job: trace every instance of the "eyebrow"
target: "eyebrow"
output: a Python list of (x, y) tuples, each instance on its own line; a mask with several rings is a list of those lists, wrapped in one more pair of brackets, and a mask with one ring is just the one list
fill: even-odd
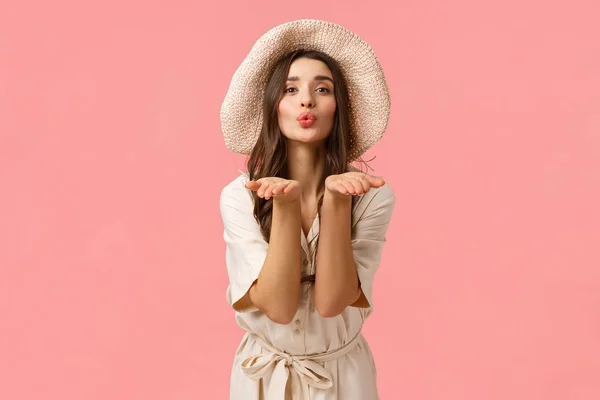
[[(313, 78), (314, 80), (323, 81), (327, 80), (333, 83), (333, 81), (330, 77), (322, 75), (318, 75)], [(297, 81), (301, 79), (297, 76), (291, 76), (287, 78), (287, 81)]]

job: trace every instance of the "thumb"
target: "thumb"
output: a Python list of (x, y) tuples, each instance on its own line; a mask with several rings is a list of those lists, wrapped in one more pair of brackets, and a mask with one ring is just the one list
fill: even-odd
[(381, 185), (385, 184), (385, 179), (384, 181), (383, 177), (377, 176), (370, 176), (369, 180), (371, 184), (378, 186), (383, 186)]

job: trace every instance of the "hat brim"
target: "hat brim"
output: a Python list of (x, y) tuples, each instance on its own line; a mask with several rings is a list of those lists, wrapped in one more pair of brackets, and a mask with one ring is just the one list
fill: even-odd
[(316, 50), (326, 53), (338, 62), (347, 84), (350, 106), (351, 147), (347, 161), (354, 161), (382, 137), (387, 127), (390, 111), (390, 95), (383, 70), (372, 48), (356, 34), (340, 25), (326, 21), (305, 19), (285, 23), (269, 30), (259, 38), (234, 74), (220, 111), (221, 127), (226, 145), (231, 151), (241, 154), (250, 155), (262, 128), (262, 114), (263, 98), (270, 73), (276, 62), (289, 53), (299, 50)]

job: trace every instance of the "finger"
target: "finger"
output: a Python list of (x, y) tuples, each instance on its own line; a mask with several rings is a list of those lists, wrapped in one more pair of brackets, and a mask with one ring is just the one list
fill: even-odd
[(264, 197), (267, 201), (268, 200), (272, 197), (272, 192), (274, 188), (275, 183), (270, 183), (266, 189), (264, 195)]
[(272, 195), (275, 196), (281, 193), (286, 183), (282, 181), (283, 182), (278, 182), (274, 184), (274, 186), (272, 190)]
[(260, 187), (257, 191), (257, 195), (262, 198), (264, 195), (265, 191), (268, 186), (268, 182), (260, 180), (256, 181), (261, 185)]
[(255, 191), (259, 188), (260, 188), (260, 183), (258, 183), (255, 181), (248, 181), (245, 186), (249, 189)]
[(291, 181), (287, 181), (289, 182), (286, 182), (284, 187), (282, 189), (283, 194), (286, 195), (290, 193), (290, 192), (298, 185)]
[(346, 195), (350, 194), (349, 193), (345, 186), (343, 185), (341, 181), (337, 181), (339, 182), (334, 183), (333, 189), (338, 191), (340, 193)]
[(368, 192), (371, 186), (368, 180), (365, 176), (361, 176), (358, 180), (360, 183), (362, 187), (362, 194)]
[(355, 189), (353, 184), (346, 178), (346, 179), (341, 180), (340, 183), (346, 190), (346, 193), (344, 194), (355, 194)]
[(363, 185), (360, 179), (358, 178), (348, 178), (349, 181), (353, 186), (354, 191), (353, 194), (361, 195), (364, 194), (365, 190), (364, 191)]
[(385, 180), (381, 177), (367, 175), (369, 182), (373, 187), (380, 187), (384, 185), (385, 184)]

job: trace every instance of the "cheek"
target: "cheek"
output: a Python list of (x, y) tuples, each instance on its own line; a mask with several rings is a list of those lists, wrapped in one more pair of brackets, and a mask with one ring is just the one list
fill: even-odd
[(328, 115), (329, 115), (333, 118), (335, 114), (336, 109), (336, 105), (335, 101), (333, 101), (327, 106), (326, 111)]
[(282, 118), (286, 118), (293, 114), (291, 105), (289, 104), (284, 100), (281, 100), (278, 106), (279, 117)]

